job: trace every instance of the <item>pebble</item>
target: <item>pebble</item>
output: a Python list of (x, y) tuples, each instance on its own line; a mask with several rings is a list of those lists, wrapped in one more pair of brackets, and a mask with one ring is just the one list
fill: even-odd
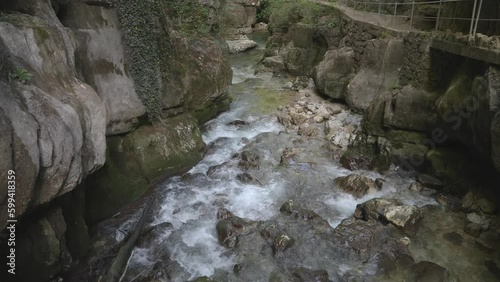
[(313, 118), (316, 123), (320, 123), (324, 121), (324, 118), (323, 117), (318, 115), (319, 116), (316, 116)]

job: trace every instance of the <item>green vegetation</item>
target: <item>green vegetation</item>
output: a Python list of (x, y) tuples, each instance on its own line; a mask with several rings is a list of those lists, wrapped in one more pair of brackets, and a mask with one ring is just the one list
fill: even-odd
[(33, 75), (23, 68), (17, 68), (15, 73), (11, 74), (11, 78), (17, 80), (23, 84), (25, 84), (32, 80)]
[(151, 121), (156, 121), (160, 118), (164, 106), (162, 101), (163, 87), (166, 80), (165, 75), (172, 72), (179, 72), (172, 64), (173, 45), (170, 31), (175, 30), (187, 37), (191, 36), (202, 37), (209, 32), (210, 27), (207, 23), (209, 19), (209, 10), (197, 1), (193, 0), (155, 0), (151, 1), (137, 0), (116, 0), (116, 8), (119, 20), (124, 32), (124, 39), (127, 49), (127, 56), (131, 66), (130, 71), (136, 85), (137, 92), (141, 100), (146, 107), (148, 116)]
[(180, 31), (187, 34), (194, 34), (198, 33), (207, 34), (209, 33), (210, 26), (207, 24), (209, 19), (209, 11), (207, 7), (203, 5), (198, 2), (188, 1), (165, 1), (169, 2), (167, 10), (170, 18), (172, 18), (174, 24), (178, 29)]
[(314, 26), (318, 24), (318, 20), (321, 16), (326, 14), (328, 7), (305, 0), (263, 0), (261, 3), (261, 8), (258, 14), (258, 19), (265, 21), (268, 20), (270, 24), (270, 28), (283, 28), (293, 23), (299, 23), (308, 26)]

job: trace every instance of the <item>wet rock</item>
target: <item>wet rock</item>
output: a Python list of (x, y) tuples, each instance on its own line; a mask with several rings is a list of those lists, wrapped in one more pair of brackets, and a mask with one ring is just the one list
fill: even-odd
[(500, 250), (500, 234), (498, 230), (496, 231), (487, 231), (480, 234), (479, 238), (476, 239), (475, 244), (481, 249), (487, 252), (491, 252)]
[(203, 277), (199, 277), (191, 281), (192, 282), (218, 282), (215, 280), (213, 280), (206, 276), (201, 276)]
[(281, 114), (277, 116), (277, 118), (278, 122), (288, 128), (289, 128), (294, 125), (293, 121), (290, 115), (282, 114)]
[(345, 154), (341, 156), (340, 160), (341, 166), (345, 168), (351, 170), (370, 169), (368, 168), (372, 167), (373, 159), (367, 156), (357, 155), (359, 156), (350, 156), (347, 154)]
[(489, 220), (486, 216), (476, 213), (468, 213), (466, 217), (466, 222), (469, 223), (475, 223), (481, 225), (484, 230), (488, 229), (490, 222), (490, 218)]
[(372, 219), (382, 221), (389, 222), (402, 229), (406, 233), (410, 235), (415, 234), (418, 222), (423, 216), (421, 211), (417, 207), (405, 205), (398, 201), (393, 199), (386, 199), (374, 198), (362, 204), (357, 205), (355, 214), (360, 218), (367, 220)]
[(307, 268), (301, 267), (297, 267), (293, 272), (293, 276), (298, 279), (298, 282), (328, 282), (329, 280), (329, 276), (327, 271), (325, 270), (312, 270)]
[(238, 234), (233, 225), (232, 221), (228, 219), (223, 219), (225, 220), (222, 220), (217, 223), (216, 228), (218, 236), (219, 243), (223, 246), (227, 247), (228, 248), (234, 248), (236, 245), (238, 240), (237, 236)]
[(181, 179), (183, 182), (187, 182), (194, 181), (198, 180), (199, 181), (208, 179), (206, 178), (208, 177), (204, 174), (202, 173), (190, 174), (192, 173), (187, 173), (183, 175), (182, 175)]
[(425, 174), (420, 174), (417, 178), (417, 182), (427, 187), (435, 189), (439, 189), (443, 188), (444, 184), (440, 180), (433, 177), (429, 175)]
[(216, 197), (212, 204), (215, 206), (220, 207), (222, 207), (229, 202), (229, 195), (221, 193), (219, 193), (215, 195)]
[(234, 214), (228, 210), (224, 208), (219, 208), (217, 214), (217, 218), (218, 220), (231, 219), (234, 217)]
[(414, 191), (419, 192), (423, 190), (426, 187), (421, 184), (422, 183), (416, 182), (412, 182), (414, 183), (411, 183), (408, 189), (411, 191)]
[(481, 211), (484, 213), (488, 214), (492, 214), (496, 211), (496, 207), (495, 203), (487, 199), (482, 195), (479, 193), (470, 191), (466, 194), (462, 200), (462, 208), (466, 211)]
[(438, 193), (435, 197), (435, 199), (438, 203), (447, 207), (452, 211), (460, 211), (461, 209), (461, 205), (460, 200), (456, 197), (455, 196), (443, 193)]
[(297, 156), (301, 151), (301, 149), (299, 148), (285, 148), (285, 149), (283, 152), (281, 157), (280, 158), (280, 163), (282, 164), (286, 164), (290, 162), (290, 160), (293, 160), (295, 156)]
[(304, 123), (299, 126), (299, 129), (297, 133), (302, 136), (311, 137), (315, 137), (319, 135), (319, 131), (316, 127), (312, 126), (311, 127), (309, 123)]
[(426, 261), (421, 261), (413, 266), (409, 271), (408, 277), (407, 281), (416, 282), (443, 282), (448, 281), (448, 277), (449, 275), (447, 270), (439, 265), (432, 262)]
[(334, 182), (337, 187), (344, 192), (352, 195), (357, 198), (360, 198), (364, 196), (369, 193), (373, 193), (378, 191), (376, 183), (371, 179), (367, 177), (354, 174), (350, 175), (336, 178)]
[(381, 178), (377, 178), (375, 181), (376, 186), (378, 190), (381, 190), (383, 186), (386, 181), (386, 180)]
[(286, 234), (280, 230), (275, 224), (270, 224), (266, 226), (261, 230), (261, 235), (266, 241), (270, 243), (273, 251), (273, 255), (276, 257), (281, 257), (285, 251), (294, 245), (295, 240), (291, 238)]
[(474, 223), (469, 223), (465, 225), (463, 231), (464, 229), (464, 232), (472, 236), (476, 237), (480, 235), (481, 231), (481, 225)]
[(217, 213), (217, 218), (220, 220), (217, 222), (216, 229), (219, 243), (223, 246), (230, 248), (234, 248), (238, 242), (238, 236), (249, 232), (254, 224), (253, 222), (236, 216), (231, 212), (224, 208), (220, 208)]
[(253, 152), (246, 150), (241, 153), (240, 158), (241, 159), (238, 165), (241, 169), (247, 170), (251, 168), (257, 168), (259, 167), (260, 159), (259, 155)]
[(363, 261), (367, 260), (373, 257), (374, 254), (381, 253), (389, 254), (392, 256), (398, 254), (403, 254), (407, 252), (407, 245), (402, 240), (400, 232), (392, 224), (383, 224), (379, 222), (371, 220), (367, 221), (352, 219), (345, 219), (334, 230), (329, 238), (338, 247), (337, 252), (346, 252), (352, 255), (354, 251), (357, 258)]
[(237, 175), (236, 174), (236, 179), (244, 183), (248, 184), (261, 185), (260, 181), (256, 179), (251, 175), (247, 173), (241, 173)]
[(236, 120), (232, 121), (228, 123), (227, 124), (227, 125), (238, 126), (248, 125), (248, 122), (247, 122), (243, 120)]
[(228, 162), (224, 162), (224, 163), (218, 165), (212, 166), (207, 170), (207, 176), (211, 177), (212, 178), (219, 178), (221, 174), (225, 171), (228, 166), (229, 163)]
[(155, 239), (159, 238), (164, 234), (173, 228), (172, 224), (168, 222), (165, 222), (149, 227), (144, 231), (143, 231), (138, 240), (137, 245), (138, 247), (142, 248), (146, 248), (151, 247), (151, 246), (155, 240)]
[(294, 113), (290, 114), (291, 119), (293, 124), (298, 126), (304, 124), (302, 123), (306, 122), (307, 118), (304, 114), (292, 114)]
[(443, 234), (443, 238), (448, 241), (455, 245), (459, 246), (462, 245), (463, 239), (463, 237), (459, 234), (456, 232), (451, 232)]
[(295, 241), (295, 240), (291, 238), (288, 235), (284, 234), (279, 235), (281, 236), (275, 237), (275, 238), (273, 242), (273, 252), (276, 257), (280, 257), (284, 251), (288, 249), (294, 245)]
[(281, 206), (280, 211), (280, 212), (291, 216), (295, 218), (295, 219), (310, 220), (311, 220), (319, 218), (321, 217), (316, 213), (310, 210), (304, 209), (299, 206), (295, 204), (293, 200), (288, 200)]

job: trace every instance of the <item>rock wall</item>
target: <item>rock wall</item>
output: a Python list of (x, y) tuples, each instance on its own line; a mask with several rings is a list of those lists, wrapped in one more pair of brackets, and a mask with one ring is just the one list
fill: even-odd
[[(112, 215), (140, 196), (158, 180), (187, 170), (200, 160), (203, 146), (199, 125), (230, 106), (226, 88), (231, 84), (232, 71), (223, 51), (217, 28), (219, 7), (212, 1), (165, 1), (152, 3), (141, 1), (11, 1), (0, 3), (0, 127), (2, 134), (0, 139), (1, 181), (7, 184), (7, 170), (16, 171), (16, 216), (21, 226), (17, 240), (19, 269), (30, 269), (15, 277), (19, 281), (46, 281), (68, 268), (87, 253), (89, 242), (89, 224)], [(0, 224), (5, 228), (7, 217), (7, 186), (0, 185)], [(1, 238), (0, 252), (7, 253), (7, 243)], [(0, 280), (4, 281), (5, 270), (1, 272)]]
[[(498, 103), (499, 79), (496, 66), (432, 49), (431, 45), (432, 37), (425, 33), (411, 32), (400, 33), (362, 22), (356, 21), (337, 11), (328, 10), (326, 14), (317, 13), (315, 23), (304, 29), (304, 24), (291, 17), (288, 26), (273, 30), (272, 36), (268, 41), (264, 65), (298, 75), (312, 76), (320, 93), (328, 97), (344, 101), (353, 110), (363, 113), (363, 136), (358, 139), (346, 156), (351, 159), (365, 160), (368, 154), (385, 154), (395, 163), (407, 169), (433, 174), (458, 190), (477, 186), (488, 187), (499, 184), (498, 155), (498, 109), (493, 106)], [(308, 54), (308, 60), (301, 60), (299, 56), (289, 56), (290, 50), (298, 54)], [(322, 45), (315, 45), (313, 38), (321, 38)], [(378, 149), (359, 149), (359, 144), (368, 148)], [(313, 59), (320, 54), (320, 60)], [(491, 170), (494, 165), (498, 171)], [(455, 184), (460, 181), (467, 184)]]
[(252, 27), (256, 22), (257, 8), (260, 4), (260, 0), (227, 0), (222, 3), (222, 9), (221, 14), (222, 22), (223, 36), (228, 39), (238, 39), (242, 35), (248, 34), (252, 32)]

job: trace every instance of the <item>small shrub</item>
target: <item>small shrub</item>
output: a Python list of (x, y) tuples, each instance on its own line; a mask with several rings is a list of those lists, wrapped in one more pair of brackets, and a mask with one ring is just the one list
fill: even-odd
[(16, 80), (24, 84), (28, 83), (32, 79), (33, 75), (23, 68), (17, 68), (15, 73), (12, 74), (11, 77)]

